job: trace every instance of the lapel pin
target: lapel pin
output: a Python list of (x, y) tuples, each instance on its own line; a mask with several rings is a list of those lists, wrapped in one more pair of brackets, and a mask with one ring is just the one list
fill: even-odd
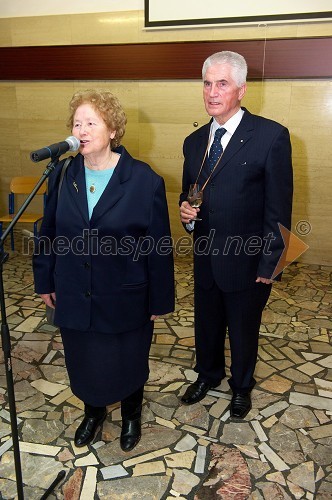
[(244, 142), (242, 138), (240, 141), (242, 144)]
[(78, 187), (76, 183), (76, 180), (75, 182), (74, 180), (73, 185), (75, 188), (78, 194), (78, 191), (79, 193)]

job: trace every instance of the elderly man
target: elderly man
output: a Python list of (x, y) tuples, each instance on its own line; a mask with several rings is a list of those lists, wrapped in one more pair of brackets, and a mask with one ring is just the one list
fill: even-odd
[[(242, 55), (224, 50), (208, 57), (203, 66), (203, 97), (206, 110), (212, 120), (186, 138), (183, 145), (184, 159), (182, 192), (180, 198), (180, 216), (185, 228), (194, 235), (195, 323), (196, 363), (197, 380), (188, 387), (182, 398), (183, 404), (193, 404), (203, 399), (210, 389), (219, 385), (225, 374), (224, 342), (228, 330), (231, 352), (231, 375), (229, 383), (233, 393), (231, 404), (231, 417), (244, 418), (251, 408), (251, 391), (255, 384), (254, 373), (257, 358), (259, 331), (262, 313), (270, 294), (273, 280), (281, 277), (275, 275), (275, 270), (284, 247), (279, 224), (290, 229), (292, 200), (292, 169), (290, 136), (287, 128), (276, 122), (252, 114), (240, 104), (246, 92), (247, 64)], [(200, 208), (193, 208), (187, 201), (189, 186), (196, 183), (200, 185), (204, 195), (203, 202)], [(202, 251), (201, 245), (195, 245), (202, 237), (209, 239), (208, 250)], [(199, 220), (193, 221), (199, 211)]]

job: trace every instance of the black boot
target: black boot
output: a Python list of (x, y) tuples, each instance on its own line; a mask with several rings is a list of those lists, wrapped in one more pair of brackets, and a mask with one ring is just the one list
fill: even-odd
[(75, 435), (74, 442), (76, 447), (82, 447), (86, 445), (91, 442), (94, 438), (98, 428), (101, 426), (107, 416), (106, 407), (95, 407), (85, 404), (85, 414), (84, 418), (82, 422), (77, 429)]
[(120, 443), (121, 449), (126, 452), (131, 451), (138, 443), (141, 437), (141, 418), (143, 395), (144, 386), (143, 386), (121, 402), (122, 430), (121, 429)]

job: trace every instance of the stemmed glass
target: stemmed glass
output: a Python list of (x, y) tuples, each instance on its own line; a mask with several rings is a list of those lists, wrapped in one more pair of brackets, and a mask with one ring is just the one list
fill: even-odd
[[(203, 192), (200, 188), (200, 184), (194, 183), (196, 184), (191, 184), (189, 187), (188, 195), (187, 199), (191, 207), (196, 208), (200, 207), (203, 201)], [(191, 220), (196, 221), (200, 221), (203, 219), (201, 219), (196, 216)]]

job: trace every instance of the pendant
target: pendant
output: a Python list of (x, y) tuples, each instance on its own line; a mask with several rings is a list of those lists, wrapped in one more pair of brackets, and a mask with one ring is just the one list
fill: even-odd
[(90, 192), (93, 193), (94, 193), (96, 189), (94, 184), (92, 184), (89, 189)]

